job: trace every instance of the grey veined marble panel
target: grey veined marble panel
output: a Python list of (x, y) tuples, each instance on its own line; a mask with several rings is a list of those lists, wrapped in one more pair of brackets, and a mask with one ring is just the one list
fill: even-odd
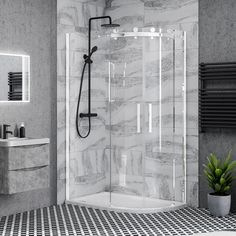
[(108, 169), (109, 163), (109, 159), (108, 157), (109, 151), (105, 149), (95, 149), (93, 150), (87, 150), (82, 152), (78, 152), (70, 153), (70, 195), (72, 198), (103, 191), (108, 188), (109, 180), (109, 173)]

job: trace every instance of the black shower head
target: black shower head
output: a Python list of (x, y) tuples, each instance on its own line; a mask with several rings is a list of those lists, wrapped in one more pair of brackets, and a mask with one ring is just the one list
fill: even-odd
[(110, 28), (121, 27), (119, 26), (121, 25), (112, 23), (110, 24), (103, 24), (100, 26), (106, 28)]

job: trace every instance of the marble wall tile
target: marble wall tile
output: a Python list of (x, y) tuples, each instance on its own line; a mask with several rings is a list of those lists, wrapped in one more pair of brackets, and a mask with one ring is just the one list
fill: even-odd
[(199, 203), (198, 200), (199, 196), (198, 194), (199, 190), (198, 183), (198, 176), (196, 176), (192, 177), (188, 176), (187, 185), (187, 203), (192, 206), (194, 207), (198, 207)]
[[(120, 37), (114, 38), (116, 37), (111, 37), (109, 42), (110, 44), (110, 49), (112, 54), (111, 56), (112, 58), (116, 58), (120, 61), (122, 59), (126, 56), (126, 57), (131, 54), (132, 54), (136, 57), (140, 57), (138, 56), (142, 55), (142, 38), (138, 37), (137, 38), (129, 37)], [(130, 57), (131, 60), (135, 60), (137, 58), (134, 58)], [(120, 31), (123, 32), (120, 29), (118, 32)], [(117, 56), (115, 55), (118, 54)]]
[(57, 50), (57, 76), (65, 76), (66, 72), (66, 54), (65, 50)]
[(58, 117), (57, 122), (57, 147), (58, 153), (65, 153), (65, 103), (63, 102), (58, 102), (57, 113)]
[(106, 6), (109, 7), (115, 7), (126, 6), (128, 4), (139, 4), (143, 3), (143, 0), (106, 0)]
[[(146, 194), (152, 197), (158, 197), (164, 199), (180, 201), (183, 201), (184, 187), (184, 180), (183, 157), (180, 161), (173, 156), (169, 155), (164, 157), (166, 158), (159, 159), (145, 158), (145, 175), (146, 183), (148, 188)], [(167, 185), (165, 190), (164, 185)], [(175, 176), (172, 175), (175, 173)]]
[(145, 115), (143, 119), (145, 119), (143, 121), (145, 125), (145, 131), (147, 132), (149, 124), (149, 107), (151, 104), (152, 110), (152, 125), (153, 129), (159, 129), (160, 123), (160, 118), (162, 119), (161, 122), (161, 126), (163, 129), (166, 128), (182, 128), (183, 126), (183, 121), (184, 117), (183, 110), (183, 103), (181, 102), (176, 101), (176, 102), (170, 100), (166, 101), (165, 100), (161, 102), (161, 114), (159, 114), (160, 110), (159, 112), (160, 105), (159, 101), (155, 102), (150, 101), (145, 103), (143, 103), (143, 111)]
[[(70, 33), (69, 38), (69, 43), (70, 51), (74, 51), (78, 52), (87, 53), (88, 47), (88, 35), (85, 33), (81, 32), (77, 32), (73, 31), (74, 32), (67, 32)], [(66, 26), (61, 26), (64, 30), (67, 29)]]
[(165, 134), (169, 131), (167, 129), (163, 129), (162, 131), (161, 140), (159, 136), (159, 131), (154, 131), (153, 133), (145, 135), (145, 155), (150, 158), (157, 159), (162, 159), (167, 157), (169, 158), (175, 154), (175, 158), (181, 159), (181, 158), (183, 154), (183, 150), (182, 135), (174, 135), (172, 129), (169, 129), (170, 134), (169, 135)]
[(113, 20), (115, 23), (119, 23), (121, 25), (120, 29), (123, 30), (129, 30), (133, 28), (134, 27), (142, 27), (144, 23), (144, 4), (142, 3), (131, 3), (133, 4), (128, 4), (117, 6), (107, 7), (105, 11), (105, 12), (107, 15), (111, 15)]
[(65, 202), (66, 196), (66, 180), (64, 179), (57, 179), (57, 203), (59, 204), (63, 204)]
[(86, 184), (78, 183), (78, 184), (73, 181), (70, 182), (70, 199), (72, 200), (75, 198), (88, 195), (97, 193), (101, 192), (106, 191), (107, 187), (106, 186), (106, 180), (104, 177), (103, 179), (99, 179), (99, 181), (94, 182), (90, 184)]
[(147, 197), (163, 199), (164, 200), (173, 200), (173, 189), (171, 188), (172, 182), (171, 184), (171, 179), (164, 175), (162, 176), (158, 175), (153, 177), (147, 176), (145, 178), (145, 194)]
[(76, 3), (76, 2), (72, 0), (68, 0), (66, 1), (59, 1), (57, 5), (58, 14), (57, 19), (58, 17), (58, 23), (64, 25), (81, 26), (85, 26), (85, 18), (83, 17), (84, 15), (82, 14), (83, 4), (79, 2)]
[[(144, 146), (143, 142), (143, 138), (142, 134), (137, 133), (137, 131), (136, 127), (128, 127), (122, 128), (124, 127), (111, 126), (111, 147), (115, 149), (118, 148), (124, 148), (127, 150), (131, 150), (142, 151)], [(109, 130), (108, 132), (110, 132), (110, 127)]]
[(105, 1), (103, 0), (75, 0), (73, 1), (78, 2), (90, 4), (93, 5), (91, 4), (98, 5), (105, 7)]
[[(180, 23), (177, 23), (164, 25), (162, 26), (163, 32), (167, 31), (171, 30), (170, 29), (175, 31), (175, 48), (178, 49), (183, 49), (183, 33), (181, 32), (185, 31), (186, 33), (186, 48), (189, 49), (197, 49), (198, 47), (198, 22), (196, 21), (192, 22)], [(165, 40), (166, 41), (163, 37), (163, 47), (168, 49), (165, 44)], [(168, 40), (167, 42), (167, 46), (169, 45), (169, 49), (172, 46), (168, 44), (170, 44), (171, 40)]]
[(107, 179), (107, 175), (109, 166), (108, 159), (106, 155), (106, 149), (95, 149), (93, 150), (87, 150), (82, 152), (78, 152), (70, 153), (70, 198), (74, 199), (73, 198), (93, 193), (102, 191), (106, 189), (109, 182)]
[(115, 192), (119, 192), (123, 193), (128, 194), (142, 195), (143, 191), (143, 159), (142, 152), (135, 150), (128, 150), (125, 148), (121, 147), (117, 148), (112, 148), (111, 153), (111, 186), (111, 190)]
[(59, 117), (58, 118), (57, 128), (59, 129), (63, 129), (65, 126), (65, 115), (66, 117), (65, 108), (65, 103), (63, 100), (62, 102), (58, 102), (57, 106), (58, 105), (57, 113)]
[[(106, 102), (108, 99), (108, 83), (106, 82), (106, 78), (103, 77), (97, 78), (92, 75), (91, 78), (91, 101), (94, 102)], [(77, 103), (78, 98), (81, 79), (80, 77), (70, 77), (70, 102), (73, 103)], [(88, 82), (87, 73), (85, 73), (84, 77), (82, 90), (81, 97), (81, 102), (85, 102), (88, 101)]]
[(187, 105), (187, 129), (198, 129), (198, 112), (197, 114), (198, 108), (198, 103), (196, 102), (188, 102)]
[(66, 179), (66, 157), (65, 152), (60, 152), (62, 153), (58, 153), (57, 158), (58, 156), (57, 161), (57, 179), (60, 180)]
[(76, 31), (76, 30), (75, 26), (71, 25), (64, 25), (58, 24), (57, 27), (57, 50), (66, 50), (66, 33), (72, 33)]
[[(190, 155), (191, 156), (191, 160), (196, 161), (197, 163), (198, 159), (198, 146), (197, 148), (196, 144), (198, 141), (198, 133), (196, 133), (195, 134), (193, 130), (192, 132), (188, 130), (187, 135), (187, 155)], [(198, 131), (198, 129), (195, 130)]]
[[(97, 4), (84, 3), (82, 2), (72, 0), (69, 0), (65, 1), (59, 1), (57, 6), (58, 10), (58, 23), (64, 25), (70, 25), (75, 26), (78, 31), (85, 31), (88, 26), (88, 19), (97, 15), (102, 16), (104, 13), (104, 7)], [(95, 22), (92, 27), (94, 28), (98, 28), (100, 26), (99, 23)]]
[(187, 56), (186, 63), (187, 79), (192, 77), (195, 76), (195, 79), (198, 75), (198, 49), (191, 49), (187, 50)]
[[(144, 191), (143, 178), (140, 176), (126, 176), (125, 183), (126, 184), (118, 184), (123, 181), (122, 179), (119, 183), (114, 183), (112, 182), (111, 188), (111, 192), (116, 192), (124, 194), (135, 195), (142, 196)], [(119, 179), (121, 179), (120, 175), (118, 178)]]
[(142, 175), (143, 167), (143, 159), (142, 152), (137, 150), (128, 150), (124, 147), (120, 147), (122, 148), (112, 148), (111, 165), (112, 170), (111, 168), (112, 173), (124, 174), (131, 175)]
[(58, 93), (57, 98), (57, 102), (62, 104), (64, 101), (64, 105), (66, 100), (65, 95), (66, 81), (65, 76), (57, 76), (57, 91)]
[[(93, 117), (91, 118), (92, 124), (92, 126), (105, 126), (107, 122), (108, 118), (107, 107), (107, 103), (105, 102), (92, 102), (91, 107), (91, 112), (93, 113), (97, 113), (97, 117)], [(69, 109), (70, 115), (70, 132), (72, 136), (75, 129), (75, 123), (76, 117), (77, 103), (73, 102), (71, 102), (70, 105), (70, 111)], [(81, 102), (80, 105), (79, 109), (79, 113), (88, 113), (88, 103), (87, 101), (85, 102)], [(79, 127), (87, 127), (88, 125), (88, 118), (84, 118), (79, 120)]]
[[(141, 77), (119, 76), (115, 76), (111, 78), (110, 82), (111, 82), (110, 86), (110, 90), (111, 100), (113, 101), (128, 102), (132, 102), (137, 101), (137, 102), (142, 100), (142, 86), (143, 86)], [(108, 85), (109, 87), (109, 82)]]
[[(170, 194), (167, 199), (175, 199), (179, 201), (183, 201), (183, 197), (182, 195), (184, 191), (184, 174), (183, 161), (183, 157), (180, 161), (173, 156), (166, 156), (165, 158), (161, 159), (152, 159), (146, 158), (145, 161), (145, 176), (156, 178), (161, 178), (159, 179), (166, 177), (168, 180), (169, 185), (167, 187)], [(158, 190), (159, 194), (162, 195), (160, 189)], [(160, 187), (156, 185), (156, 190)], [(167, 196), (166, 192), (164, 195)]]
[(91, 33), (91, 46), (97, 46), (98, 49), (97, 50), (96, 54), (109, 54), (111, 49), (110, 46), (111, 41), (110, 34), (111, 30), (113, 31), (114, 29), (100, 27), (98, 30), (92, 30)]
[(177, 1), (167, 0), (169, 1), (164, 1), (160, 2), (156, 1), (149, 1), (144, 4), (145, 8), (145, 24), (148, 25), (146, 24), (160, 25), (160, 26), (169, 24), (174, 23), (193, 22), (197, 22), (198, 20), (198, 1), (196, 0), (188, 0), (180, 1), (182, 0)]
[(127, 127), (136, 127), (137, 125), (137, 107), (140, 102), (127, 102), (119, 101), (115, 101), (111, 103), (109, 109), (111, 121), (111, 124), (109, 120), (109, 124), (118, 126)]
[[(196, 74), (195, 76), (189, 77), (188, 76), (187, 85), (187, 101), (192, 102), (198, 103), (198, 77)], [(198, 110), (196, 110), (196, 115), (198, 115)]]
[(81, 75), (84, 64), (83, 54), (84, 54), (83, 52), (79, 51), (71, 51), (70, 54), (70, 60), (69, 58), (70, 62), (70, 76), (75, 77), (80, 77)]
[[(80, 152), (89, 149), (100, 149), (105, 147), (109, 145), (108, 141), (107, 140), (108, 136), (105, 126), (93, 126), (92, 125), (91, 130), (92, 135), (89, 135), (89, 137), (85, 139), (83, 139), (79, 138), (77, 134), (75, 129), (72, 130), (74, 131), (70, 133), (70, 151), (73, 152)], [(88, 126), (83, 126), (80, 130), (82, 134), (83, 135), (87, 134), (88, 130)]]
[(89, 184), (90, 181), (96, 181), (97, 177), (101, 177), (104, 178), (105, 174), (108, 170), (108, 166), (107, 159), (105, 153), (105, 149), (95, 149), (93, 150), (88, 150), (81, 152), (76, 152), (70, 153), (70, 178), (71, 180), (72, 178), (75, 183), (80, 183)]

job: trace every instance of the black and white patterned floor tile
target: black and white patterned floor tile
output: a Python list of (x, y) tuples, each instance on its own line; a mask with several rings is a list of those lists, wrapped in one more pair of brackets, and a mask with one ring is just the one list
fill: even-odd
[(32, 235), (36, 236), (41, 235), (49, 236), (54, 235), (58, 235), (107, 236), (126, 236), (135, 235), (139, 236), (150, 235), (165, 235), (163, 236), (173, 235), (177, 236), (182, 235), (192, 235), (196, 233), (202, 233), (211, 232), (224, 229), (236, 229), (236, 215), (232, 215), (222, 218), (214, 218), (210, 216), (207, 210), (192, 208), (189, 207), (169, 212), (146, 214), (125, 213), (89, 208), (76, 205), (64, 204), (35, 210), (14, 215), (2, 217), (0, 221), (0, 235), (4, 236), (11, 235), (15, 236)]

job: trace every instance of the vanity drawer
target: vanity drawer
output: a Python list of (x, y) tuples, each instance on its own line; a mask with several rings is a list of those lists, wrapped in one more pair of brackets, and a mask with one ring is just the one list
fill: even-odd
[(40, 145), (36, 145), (22, 146), (16, 147), (4, 148), (7, 153), (8, 159), (8, 170), (16, 170), (35, 167), (39, 167), (49, 165), (49, 145), (47, 144), (44, 144)]
[(7, 179), (5, 183), (3, 188), (0, 189), (1, 193), (6, 194), (12, 194), (22, 192), (29, 191), (37, 189), (48, 188), (49, 186), (49, 166), (40, 166), (42, 167), (37, 167), (22, 169), (20, 170), (8, 171), (7, 175)]

